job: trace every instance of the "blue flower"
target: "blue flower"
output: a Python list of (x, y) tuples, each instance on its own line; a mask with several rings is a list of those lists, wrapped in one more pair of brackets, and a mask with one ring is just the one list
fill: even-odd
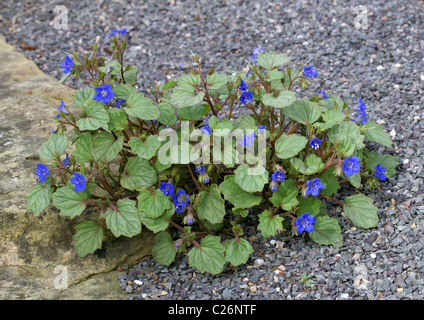
[(379, 179), (383, 181), (387, 179), (386, 174), (385, 176), (386, 170), (385, 166), (384, 168), (380, 163), (376, 165), (374, 175), (375, 173), (375, 176), (379, 178)]
[(115, 103), (115, 107), (121, 107), (119, 106), (125, 102), (124, 99), (117, 99)]
[(247, 78), (248, 77), (252, 70), (251, 71), (250, 67), (245, 76)]
[(98, 101), (100, 101), (106, 104), (115, 96), (115, 94), (112, 89), (112, 86), (108, 83), (103, 86), (98, 86), (100, 87), (95, 88), (96, 94), (94, 95), (94, 99)]
[(210, 182), (210, 179), (208, 175), (206, 174), (204, 174), (203, 177), (203, 183), (207, 184), (208, 183)]
[(312, 138), (310, 142), (310, 147), (313, 149), (317, 149), (319, 148), (321, 144), (321, 140), (318, 138)]
[(203, 165), (199, 165), (201, 166), (196, 167), (195, 172), (198, 173), (202, 174), (205, 173), (206, 169)]
[(166, 195), (166, 196), (174, 193), (174, 187), (172, 183), (161, 182), (159, 189), (164, 193), (162, 194)]
[(255, 48), (253, 51), (253, 53), (251, 57), (253, 61), (254, 59), (255, 63), (257, 63), (256, 59), (257, 59), (259, 54), (262, 52), (263, 52), (263, 47), (257, 47), (259, 48)]
[(265, 131), (267, 127), (265, 126), (267, 125), (259, 125), (258, 128), (258, 132), (261, 133)]
[(356, 109), (362, 111), (366, 116), (365, 108), (366, 110), (366, 106), (365, 104), (362, 100), (362, 98), (359, 98), (358, 100), (358, 104), (356, 105)]
[(205, 126), (203, 126), (199, 129), (202, 130), (205, 134), (210, 135), (212, 131), (213, 130), (209, 127), (208, 123), (208, 119), (206, 119), (206, 123)]
[(59, 126), (57, 126), (52, 129), (52, 133), (55, 134), (58, 132), (59, 128)]
[(344, 160), (342, 168), (344, 173), (347, 175), (345, 176), (351, 176), (355, 173), (359, 173), (361, 169), (360, 165), (360, 161), (359, 157), (355, 156), (350, 156), (352, 157), (349, 157)]
[(317, 91), (320, 96), (326, 100), (331, 98), (324, 92), (326, 91), (319, 91), (321, 90)]
[(355, 120), (362, 124), (367, 122), (368, 120), (367, 116), (366, 118), (366, 113), (367, 112), (358, 110), (354, 113), (353, 114), (353, 118), (355, 119), (350, 119), (351, 121), (355, 121)]
[(181, 244), (181, 241), (183, 240), (179, 239), (175, 242), (175, 247), (178, 248), (180, 248)]
[(283, 172), (279, 170), (275, 170), (271, 177), (273, 181), (282, 182), (285, 180), (286, 176)]
[(180, 189), (177, 193), (172, 195), (173, 199), (173, 202), (175, 206), (175, 211), (179, 213), (182, 213), (187, 205), (189, 201), (189, 197), (183, 189)]
[(238, 141), (239, 144), (243, 145), (250, 146), (254, 143), (254, 139), (256, 135), (255, 136), (255, 132), (251, 132), (253, 133), (249, 135), (244, 135), (243, 140), (244, 141)]
[(189, 225), (193, 224), (194, 220), (193, 216), (190, 212), (187, 216), (187, 220), (186, 221), (188, 225)]
[(314, 66), (312, 65), (311, 65), (308, 67), (303, 66), (303, 71), (305, 76), (310, 78), (311, 79), (315, 78), (314, 77), (318, 75), (318, 71), (312, 67)]
[(69, 112), (65, 109), (65, 104), (63, 100), (61, 100), (61, 104), (58, 108), (59, 113), (60, 112), (67, 113)]
[(306, 190), (306, 194), (311, 194), (314, 196), (318, 196), (319, 194), (319, 189), (324, 189), (325, 187), (324, 185), (319, 178), (316, 178), (312, 180), (308, 180), (306, 184), (307, 186)]
[(271, 180), (270, 189), (272, 192), (276, 192), (278, 188), (277, 187), (277, 183), (273, 180), (272, 182)]
[(241, 82), (239, 86), (239, 90), (246, 91), (249, 86), (248, 85), (244, 80), (241, 80)]
[(69, 155), (70, 154), (66, 153), (66, 157), (63, 161), (64, 166), (67, 166), (72, 163), (69, 161)]
[(175, 207), (175, 211), (178, 213), (180, 213), (180, 214), (184, 212), (185, 206), (185, 205), (181, 203), (177, 203), (175, 204), (174, 202)]
[(242, 103), (245, 103), (253, 98), (253, 92), (251, 91), (243, 91), (239, 99)]
[(314, 224), (316, 220), (315, 216), (311, 215), (307, 212), (304, 212), (296, 221), (296, 231), (299, 233), (301, 233), (305, 231), (310, 232), (314, 231)]
[(44, 183), (44, 182), (46, 178), (50, 173), (48, 167), (43, 164), (37, 164), (36, 175), (39, 178), (35, 180), (38, 182), (39, 180), (39, 182)]
[(184, 71), (190, 68), (189, 67), (187, 64), (183, 63), (182, 62), (179, 66), (179, 69), (182, 71)]
[(64, 70), (65, 75), (66, 74), (69, 73), (74, 66), (74, 63), (72, 58), (68, 56), (67, 56), (64, 61), (61, 62), (61, 65)]
[(107, 34), (110, 36), (118, 35), (116, 36), (122, 35), (127, 33), (127, 28), (125, 28), (120, 30), (116, 29), (113, 29), (111, 33)]
[(73, 177), (70, 179), (71, 183), (75, 186), (75, 191), (79, 192), (84, 190), (86, 185), (86, 178), (81, 174), (77, 172), (75, 172)]

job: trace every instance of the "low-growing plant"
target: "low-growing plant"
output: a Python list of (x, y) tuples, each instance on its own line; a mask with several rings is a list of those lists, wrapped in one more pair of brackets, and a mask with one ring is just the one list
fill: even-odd
[[(335, 198), (343, 183), (349, 183), (356, 189), (374, 189), (384, 180), (393, 176), (398, 162), (396, 157), (366, 150), (365, 139), (391, 148), (392, 142), (389, 136), (377, 122), (368, 120), (365, 103), (361, 99), (353, 109), (338, 96), (321, 91), (309, 98), (302, 96), (319, 72), (312, 66), (289, 67), (290, 57), (279, 52), (265, 52), (262, 47), (254, 49), (248, 71), (216, 72), (213, 67), (204, 72), (199, 56), (191, 54), (192, 61), (179, 64), (180, 76), (163, 84), (156, 83), (148, 94), (139, 93), (137, 87), (137, 67), (124, 62), (126, 28), (110, 33), (112, 58), (98, 56), (98, 44), (94, 42), (92, 55), (80, 57), (75, 53), (62, 62), (64, 73), (61, 83), (71, 76), (88, 75), (87, 86), (73, 94), (73, 107), (81, 111), (74, 113), (62, 103), (59, 107), (53, 134), (41, 147), (40, 156), (47, 164), (37, 164), (37, 183), (27, 196), (28, 206), (37, 216), (51, 203), (60, 210), (60, 216), (74, 218), (81, 215), (89, 205), (98, 213), (97, 219), (80, 222), (75, 228), (75, 248), (81, 258), (101, 248), (105, 230), (109, 229), (115, 237), (132, 237), (148, 229), (157, 234), (152, 256), (161, 264), (170, 266), (178, 253), (187, 253), (190, 266), (194, 266), (201, 272), (220, 273), (227, 262), (234, 266), (245, 264), (254, 249), (243, 235), (246, 217), (259, 211), (257, 228), (264, 237), (275, 236), (288, 229), (293, 236), (307, 236), (320, 245), (343, 246), (343, 238), (338, 220), (328, 215), (326, 202), (330, 201), (343, 206), (343, 213), (355, 227), (372, 228), (378, 224), (377, 208), (371, 198), (359, 192), (342, 200)], [(249, 114), (236, 117), (235, 108), (250, 110)], [(70, 134), (65, 135), (67, 128), (71, 128)], [(69, 138), (73, 147), (68, 150)]]

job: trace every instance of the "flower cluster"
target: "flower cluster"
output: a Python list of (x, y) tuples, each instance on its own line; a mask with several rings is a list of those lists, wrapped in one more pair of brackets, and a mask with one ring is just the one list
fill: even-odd
[(203, 165), (199, 165), (201, 166), (196, 167), (195, 172), (199, 174), (200, 174), (199, 179), (199, 181), (204, 183), (206, 184), (210, 182), (210, 179), (207, 173), (206, 174), (206, 169)]
[(74, 63), (72, 58), (68, 56), (67, 56), (64, 61), (61, 62), (61, 65), (64, 70), (64, 72), (65, 74), (70, 73), (73, 67), (74, 67)]
[(172, 195), (173, 202), (175, 206), (175, 211), (179, 213), (183, 213), (184, 210), (190, 200), (188, 195), (186, 194), (185, 190), (181, 189), (177, 192), (178, 193)]
[(272, 180), (270, 186), (270, 190), (273, 192), (277, 191), (278, 186), (277, 183), (278, 182), (282, 182), (285, 180), (286, 176), (284, 173), (282, 168), (278, 166), (277, 167), (277, 168), (271, 176)]

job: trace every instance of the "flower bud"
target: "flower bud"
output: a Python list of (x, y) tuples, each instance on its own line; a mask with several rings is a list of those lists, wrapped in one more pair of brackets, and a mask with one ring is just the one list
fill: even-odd
[(179, 239), (175, 242), (175, 246), (177, 249), (180, 248), (182, 240), (183, 239)]
[(270, 188), (270, 189), (272, 192), (276, 192), (278, 188), (277, 183), (275, 181), (271, 181)]

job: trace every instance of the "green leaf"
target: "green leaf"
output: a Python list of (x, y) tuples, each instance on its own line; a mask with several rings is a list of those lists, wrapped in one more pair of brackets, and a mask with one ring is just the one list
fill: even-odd
[(296, 93), (291, 91), (285, 90), (287, 91), (281, 91), (276, 97), (272, 94), (264, 94), (261, 99), (261, 100), (264, 105), (276, 108), (281, 109), (288, 107), (297, 101), (296, 94)]
[(99, 70), (104, 73), (108, 73), (112, 75), (114, 75), (118, 74), (121, 70), (121, 65), (118, 61), (114, 60), (110, 60), (105, 66), (101, 67), (99, 67)]
[(364, 148), (365, 146), (363, 143), (365, 136), (361, 135), (360, 128), (354, 122), (350, 121), (345, 121), (336, 125), (328, 130), (328, 137), (331, 143), (339, 143), (348, 137), (352, 138), (352, 142), (355, 146), (355, 150), (359, 150)]
[(157, 182), (158, 178), (157, 172), (154, 168), (150, 166), (149, 162), (137, 156), (129, 158), (125, 167), (126, 171), (128, 172), (128, 176), (121, 176), (121, 186), (127, 189), (132, 191), (139, 190), (144, 187), (151, 187)]
[(307, 145), (308, 139), (303, 136), (299, 136), (295, 134), (287, 135), (283, 134), (278, 139), (275, 144), (275, 148), (276, 154), (279, 158), (284, 159), (291, 158), (295, 156)]
[(286, 180), (280, 184), (276, 192), (274, 192), (270, 199), (275, 207), (280, 207), (287, 211), (291, 210), (298, 205), (297, 195), (299, 190), (297, 189), (296, 184), (294, 180), (288, 179), (290, 180)]
[(145, 190), (141, 191), (141, 192), (137, 198), (139, 211), (144, 212), (147, 217), (153, 219), (160, 217), (166, 210), (171, 208), (171, 203), (169, 198), (163, 194), (162, 190), (156, 189), (153, 193), (149, 190)]
[(181, 122), (182, 121), (192, 121), (197, 120), (203, 117), (208, 114), (210, 110), (209, 106), (208, 106), (204, 104), (198, 104), (196, 105), (187, 107), (179, 109), (177, 109), (177, 113), (180, 117)]
[(211, 224), (221, 223), (226, 213), (225, 206), (225, 201), (222, 199), (220, 190), (216, 184), (212, 184), (209, 189), (209, 190), (201, 192), (198, 197), (200, 198), (198, 207), (197, 208), (197, 212), (199, 219), (204, 220), (208, 220)]
[(261, 231), (264, 238), (266, 238), (270, 236), (274, 236), (277, 233), (278, 229), (283, 229), (282, 223), (283, 219), (283, 218), (277, 215), (276, 215), (272, 217), (270, 211), (266, 210), (260, 214), (259, 215), (259, 223), (257, 228)]
[(305, 164), (301, 159), (297, 158), (294, 158), (290, 159), (290, 160), (292, 164), (296, 169), (298, 171), (306, 175), (311, 175), (321, 171), (324, 167), (324, 164), (320, 158), (314, 154), (310, 154), (306, 159), (306, 160)]
[(344, 102), (343, 101), (339, 96), (335, 96), (330, 94), (327, 95), (331, 98), (327, 99), (321, 99), (319, 102), (320, 106), (322, 106), (327, 109), (330, 110), (334, 109), (339, 111), (343, 111), (344, 106)]
[(219, 74), (216, 72), (215, 72), (211, 74), (208, 74), (207, 78), (208, 90), (217, 90), (226, 85), (228, 81), (228, 77), (224, 74)]
[(337, 219), (332, 218), (327, 216), (317, 216), (314, 226), (314, 231), (310, 232), (309, 237), (315, 242), (321, 245), (332, 245), (337, 248), (342, 247), (343, 243), (343, 236), (341, 233), (341, 229), (338, 223)]
[(137, 94), (137, 89), (133, 86), (129, 84), (117, 84), (113, 89), (113, 90), (115, 94), (116, 98), (123, 99), (126, 101), (128, 100), (131, 95), (136, 94)]
[(376, 165), (380, 163), (386, 170), (385, 174), (388, 178), (392, 177), (396, 174), (396, 170), (395, 169), (399, 163), (399, 161), (398, 157), (389, 155), (387, 154), (381, 154), (377, 152), (369, 152), (367, 150), (364, 154), (364, 160), (365, 168), (373, 173), (374, 173)]
[(129, 66), (129, 67), (124, 73), (125, 82), (128, 83), (136, 83), (137, 81), (137, 75), (138, 69), (136, 66), (132, 65)]
[(351, 176), (349, 176), (347, 177), (351, 185), (355, 187), (355, 188), (359, 188), (361, 184), (361, 177), (360, 173), (355, 173)]
[(234, 128), (239, 129), (244, 129), (242, 130), (249, 129), (255, 129), (258, 127), (257, 122), (257, 121), (253, 116), (249, 115), (241, 115), (235, 120), (234, 120), (233, 124)]
[(140, 141), (142, 140), (138, 137), (131, 137), (131, 138), (128, 143), (133, 151), (139, 156), (144, 159), (150, 160), (148, 159), (150, 159), (154, 156), (161, 145), (161, 141), (158, 140), (158, 135), (149, 135), (145, 141)]
[(246, 164), (242, 164), (234, 171), (235, 175), (235, 182), (239, 185), (242, 190), (249, 192), (261, 192), (263, 189), (265, 184), (268, 183), (268, 172), (264, 168), (260, 166), (256, 167), (251, 167)]
[(226, 260), (230, 262), (233, 266), (238, 266), (246, 263), (248, 259), (250, 254), (254, 252), (254, 251), (252, 247), (248, 241), (240, 237), (238, 243), (236, 238), (235, 238), (231, 240), (227, 243), (226, 250)]
[(159, 264), (169, 266), (175, 259), (176, 252), (176, 248), (174, 242), (171, 237), (170, 233), (163, 231), (156, 235), (155, 241), (155, 245), (153, 246), (152, 253), (153, 257), (157, 260)]
[(269, 71), (268, 75), (268, 79), (267, 80), (271, 82), (271, 81), (275, 80), (279, 80), (284, 78), (284, 73), (276, 69), (272, 69), (274, 70)]
[(79, 257), (83, 257), (89, 254), (94, 253), (98, 249), (102, 249), (103, 233), (102, 227), (93, 221), (84, 221), (74, 227), (77, 231), (73, 238), (76, 242), (75, 243), (75, 249), (77, 252)]
[(84, 114), (84, 118), (78, 120), (76, 124), (81, 131), (90, 130), (96, 130), (105, 125), (109, 122), (109, 117), (108, 113), (104, 107), (103, 103), (97, 101), (93, 101), (88, 103)]
[(319, 198), (315, 197), (310, 197), (306, 198), (302, 197), (299, 197), (298, 201), (299, 201), (298, 209), (296, 212), (296, 216), (301, 216), (302, 214), (307, 212), (315, 216), (319, 214), (322, 202)]
[(343, 208), (346, 215), (352, 222), (354, 226), (364, 228), (369, 228), (376, 227), (378, 223), (378, 217), (377, 213), (378, 209), (372, 204), (373, 200), (363, 194), (357, 194), (346, 198)]
[(141, 233), (141, 222), (136, 206), (136, 202), (127, 198), (118, 200), (115, 208), (110, 208), (105, 212), (104, 217), (106, 221), (106, 225), (110, 229), (116, 238), (122, 235), (129, 237), (136, 235)]
[(174, 88), (174, 89), (170, 97), (170, 103), (178, 109), (197, 105), (202, 103), (204, 98), (205, 94), (204, 92), (200, 92), (196, 93), (196, 88), (200, 85), (201, 81), (199, 75), (194, 75), (191, 74), (182, 76), (178, 80), (178, 86)]
[(73, 95), (74, 106), (80, 108), (86, 107), (89, 103), (93, 101), (95, 93), (94, 89), (87, 86), (82, 90), (77, 90)]
[(240, 208), (249, 208), (259, 204), (263, 197), (244, 191), (235, 181), (235, 175), (226, 175), (224, 180), (219, 186), (220, 189), (226, 200), (232, 203), (235, 207)]
[(77, 162), (83, 163), (92, 161), (94, 158), (92, 155), (92, 147), (94, 139), (92, 134), (89, 132), (85, 132), (81, 133), (78, 139), (75, 144), (75, 149), (73, 153), (76, 158)]
[(168, 103), (163, 102), (158, 105), (158, 108), (160, 113), (160, 117), (156, 120), (159, 122), (166, 125), (174, 125), (176, 122), (177, 118), (175, 114), (175, 109)]
[(52, 134), (47, 141), (43, 143), (41, 149), (40, 154), (40, 158), (47, 160), (55, 160), (62, 154), (63, 154), (66, 149), (68, 144), (68, 140), (66, 136), (65, 135), (57, 134)]
[(153, 100), (146, 97), (141, 93), (131, 94), (128, 99), (127, 103), (128, 107), (123, 108), (128, 115), (145, 120), (157, 120), (160, 116), (160, 112), (158, 107), (154, 105)]
[(188, 254), (189, 258), (189, 267), (196, 267), (201, 273), (208, 272), (214, 274), (222, 273), (224, 265), (226, 261), (225, 255), (224, 257), (225, 248), (220, 242), (221, 237), (208, 235), (201, 240), (200, 247), (193, 247)]
[(139, 214), (141, 222), (150, 230), (155, 233), (158, 233), (159, 231), (163, 231), (167, 229), (169, 225), (169, 221), (174, 213), (175, 212), (175, 208), (173, 204), (172, 203), (170, 209), (166, 209), (162, 215), (157, 218), (151, 218), (146, 215), (147, 214), (139, 210)]
[(42, 211), (49, 205), (51, 200), (51, 196), (53, 191), (49, 185), (45, 184), (36, 184), (25, 197), (27, 204), (28, 209), (33, 211), (35, 216), (39, 216)]
[(102, 131), (94, 136), (93, 144), (92, 149), (92, 154), (96, 161), (100, 161), (111, 162), (123, 148), (124, 139), (123, 136), (119, 136), (116, 140), (113, 134), (105, 131)]
[(333, 127), (337, 124), (345, 120), (346, 116), (344, 113), (336, 109), (332, 109), (330, 110), (325, 110), (327, 111), (322, 114), (323, 120), (326, 122), (322, 123), (314, 123), (314, 127), (324, 130), (325, 130), (329, 129)]
[(258, 58), (257, 62), (258, 60), (259, 65), (268, 70), (270, 70), (274, 68), (287, 63), (290, 62), (291, 58), (290, 58), (285, 54), (281, 54), (274, 52), (270, 52), (268, 53), (263, 53), (259, 54)]
[(110, 119), (108, 123), (108, 129), (111, 131), (121, 131), (127, 128), (128, 124), (127, 116), (124, 110), (123, 110), (116, 108), (112, 108), (107, 110), (109, 118)]
[(86, 200), (88, 200), (90, 195), (89, 189), (87, 186), (85, 190), (79, 192), (75, 191), (74, 186), (69, 180), (66, 186), (58, 189), (52, 194), (53, 205), (60, 210), (61, 210), (60, 215), (63, 216), (69, 216), (71, 219), (79, 215), (85, 210), (86, 206)]
[(323, 184), (326, 185), (324, 189), (320, 190), (321, 193), (328, 196), (332, 196), (337, 193), (337, 191), (341, 188), (337, 177), (334, 173), (334, 168), (330, 168), (321, 175), (321, 179)]
[(161, 89), (161, 91), (166, 91), (170, 89), (176, 85), (177, 85), (178, 81), (174, 79), (171, 79), (169, 80), (165, 83)]
[(374, 121), (368, 121), (364, 127), (367, 129), (364, 132), (365, 137), (370, 141), (373, 141), (378, 143), (384, 146), (391, 148), (393, 143), (388, 133), (384, 132), (384, 127), (380, 125)]
[(298, 100), (282, 110), (283, 114), (293, 120), (297, 121), (297, 122), (305, 125), (308, 124), (312, 124), (318, 120), (321, 116), (321, 112), (317, 103), (316, 102), (312, 102), (306, 99), (301, 99), (303, 100)]

